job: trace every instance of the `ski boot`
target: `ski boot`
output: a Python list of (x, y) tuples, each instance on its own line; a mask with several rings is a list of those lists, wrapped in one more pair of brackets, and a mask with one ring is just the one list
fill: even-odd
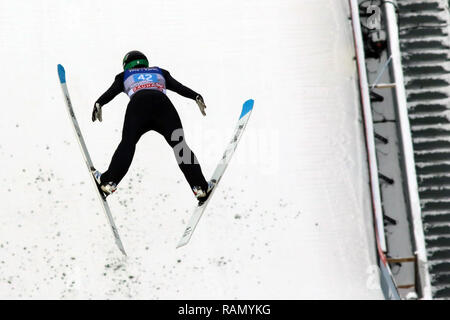
[(94, 178), (96, 182), (98, 188), (100, 192), (104, 197), (105, 198), (109, 195), (113, 193), (117, 190), (117, 185), (113, 182), (109, 182), (105, 184), (101, 182), (101, 172), (100, 172), (94, 168), (91, 168), (91, 171)]
[(212, 180), (208, 182), (207, 190), (206, 191), (201, 188), (202, 187), (196, 186), (193, 189), (194, 194), (198, 201), (198, 205), (200, 206), (204, 204), (209, 197), (212, 191), (216, 184), (216, 180)]

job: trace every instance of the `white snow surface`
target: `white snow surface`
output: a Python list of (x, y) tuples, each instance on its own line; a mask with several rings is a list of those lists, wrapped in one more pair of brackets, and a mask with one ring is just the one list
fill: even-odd
[[(5, 1), (0, 2), (0, 58), (1, 63), (0, 118), (0, 298), (92, 299), (378, 299), (383, 297), (374, 271), (376, 260), (367, 164), (349, 10), (347, 0), (305, 0), (147, 1), (51, 0)], [(64, 65), (74, 108), (95, 165), (105, 171), (119, 140), (128, 97), (123, 93), (104, 108), (102, 124), (90, 120), (93, 102), (106, 90), (120, 71), (123, 55), (134, 48), (147, 54), (151, 64), (166, 68), (177, 80), (202, 94), (208, 107), (206, 117), (202, 117), (195, 103), (172, 92), (167, 93), (181, 115), (188, 142), (197, 155), (207, 178), (211, 175), (231, 136), (243, 102), (249, 98), (255, 99), (254, 111), (237, 151), (189, 245), (181, 249), (174, 249), (195, 204), (194, 198), (177, 165), (172, 151), (157, 133), (147, 133), (139, 142), (133, 163), (118, 191), (108, 199), (129, 257), (124, 259), (115, 246), (112, 235), (92, 186), (67, 114), (57, 75), (57, 63)]]

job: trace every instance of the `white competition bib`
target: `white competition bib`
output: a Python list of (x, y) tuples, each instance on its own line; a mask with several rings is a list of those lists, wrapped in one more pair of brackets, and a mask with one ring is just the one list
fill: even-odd
[(166, 82), (161, 70), (157, 67), (150, 67), (148, 68), (142, 68), (126, 70), (124, 74), (124, 83), (125, 93), (127, 93), (130, 98), (137, 92), (141, 90), (157, 90), (166, 93)]

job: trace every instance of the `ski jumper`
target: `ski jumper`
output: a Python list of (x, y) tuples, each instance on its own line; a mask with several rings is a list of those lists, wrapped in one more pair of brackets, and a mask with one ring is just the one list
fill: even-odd
[(101, 175), (101, 183), (113, 182), (118, 184), (126, 174), (132, 162), (136, 145), (142, 135), (149, 131), (153, 130), (162, 135), (173, 150), (179, 166), (191, 188), (200, 187), (206, 191), (207, 184), (196, 157), (185, 141), (184, 133), (181, 121), (175, 108), (165, 93), (167, 88), (183, 96), (194, 100), (198, 94), (175, 80), (167, 70), (156, 67), (140, 68), (127, 70), (117, 75), (112, 85), (96, 102), (103, 106), (109, 102), (120, 93), (124, 92), (130, 97), (125, 116), (121, 141), (113, 155), (108, 170)]

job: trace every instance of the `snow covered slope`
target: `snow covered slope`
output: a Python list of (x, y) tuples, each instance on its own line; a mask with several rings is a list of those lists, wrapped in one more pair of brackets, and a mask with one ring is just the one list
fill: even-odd
[[(2, 164), (0, 175), (0, 298), (231, 298), (299, 299), (304, 298), (383, 298), (374, 271), (376, 266), (370, 197), (351, 28), (347, 0), (322, 0), (134, 1), (131, 9), (126, 1), (30, 1), (0, 2), (0, 56), (2, 75), (0, 97), (0, 160)], [(231, 135), (242, 104), (248, 98), (255, 98), (255, 109), (240, 145), (189, 246), (176, 250), (176, 245), (195, 202), (170, 149), (156, 133), (148, 133), (139, 142), (133, 165), (110, 204), (129, 256), (125, 260), (117, 249), (91, 185), (67, 116), (56, 72), (57, 62), (66, 67), (68, 85), (76, 113), (95, 164), (105, 170), (119, 140), (127, 99), (124, 93), (104, 108), (103, 123), (92, 123), (90, 117), (93, 103), (121, 70), (121, 60), (126, 51), (140, 49), (149, 56), (151, 63), (168, 69), (175, 78), (203, 94), (208, 107), (207, 117), (203, 118), (194, 102), (169, 93), (182, 118), (189, 144), (198, 156), (206, 176), (210, 176)]]

